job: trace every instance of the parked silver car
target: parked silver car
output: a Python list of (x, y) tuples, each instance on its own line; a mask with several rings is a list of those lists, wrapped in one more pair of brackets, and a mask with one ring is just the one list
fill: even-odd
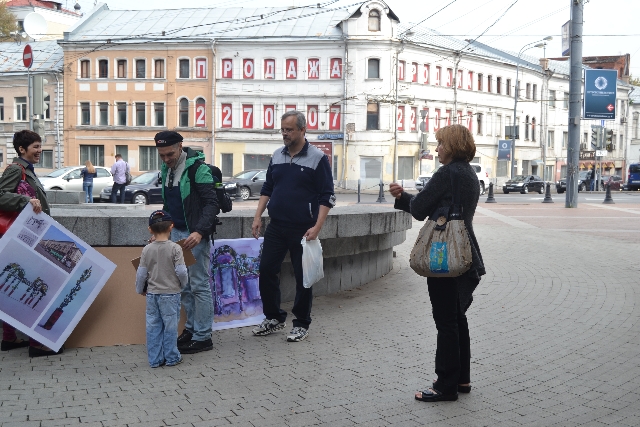
[[(39, 178), (45, 190), (56, 190), (79, 191), (83, 191), (83, 180), (80, 173), (85, 166), (70, 166), (59, 169)], [(102, 189), (109, 186), (113, 186), (113, 178), (109, 169), (99, 166), (95, 166), (97, 176), (93, 181), (93, 188), (92, 193), (95, 199), (99, 199)]]

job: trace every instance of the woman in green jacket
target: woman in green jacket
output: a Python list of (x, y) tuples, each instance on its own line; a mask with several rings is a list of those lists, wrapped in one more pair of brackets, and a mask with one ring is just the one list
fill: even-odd
[[(29, 203), (35, 213), (44, 212), (50, 215), (50, 210), (45, 191), (34, 170), (34, 164), (39, 163), (42, 150), (40, 136), (29, 129), (14, 133), (13, 145), (19, 156), (14, 158), (13, 163), (6, 168), (0, 180), (0, 210), (13, 212), (20, 211)], [(28, 341), (18, 338), (13, 327), (7, 323), (3, 323), (3, 336), (1, 344), (1, 350), (6, 351), (17, 348), (29, 346), (29, 357), (35, 357), (51, 355), (62, 353), (63, 349), (58, 352), (51, 350), (33, 339)], [(27, 183), (34, 189), (36, 194), (35, 198), (16, 193), (16, 189), (22, 177), (23, 167), (24, 169)]]

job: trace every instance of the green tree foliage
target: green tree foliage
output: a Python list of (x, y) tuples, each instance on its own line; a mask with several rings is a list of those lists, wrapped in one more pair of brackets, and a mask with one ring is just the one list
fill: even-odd
[(636, 86), (640, 86), (640, 78), (636, 78), (632, 75), (630, 75), (629, 83)]
[(0, 0), (0, 40), (5, 40), (10, 37), (10, 33), (17, 30), (17, 23), (15, 15), (8, 10), (4, 1)]

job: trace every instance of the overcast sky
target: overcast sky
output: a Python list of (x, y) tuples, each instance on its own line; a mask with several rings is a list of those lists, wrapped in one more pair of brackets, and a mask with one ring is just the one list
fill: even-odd
[[(444, 34), (453, 35), (462, 39), (477, 37), (499, 18), (509, 6), (516, 2), (497, 23), (477, 40), (498, 48), (517, 52), (525, 45), (551, 35), (555, 39), (549, 42), (546, 53), (548, 57), (561, 56), (561, 26), (570, 19), (570, 0), (388, 0), (386, 2), (403, 23), (420, 22), (451, 2), (448, 7), (425, 21), (422, 25), (436, 30)], [(584, 14), (584, 39), (583, 56), (631, 54), (631, 73), (640, 77), (640, 27), (633, 26), (640, 14), (640, 0), (588, 0)], [(132, 3), (138, 9), (176, 9), (178, 5), (185, 8), (204, 7), (260, 7), (273, 6), (280, 7), (318, 4), (312, 0), (135, 0), (107, 0), (110, 9), (132, 9)], [(93, 8), (94, 0), (79, 0), (85, 14)], [(543, 53), (540, 49), (532, 48), (526, 54), (542, 57)], [(349, 5), (357, 2), (353, 0), (339, 0), (333, 5)], [(66, 0), (66, 7), (73, 8), (74, 0)]]

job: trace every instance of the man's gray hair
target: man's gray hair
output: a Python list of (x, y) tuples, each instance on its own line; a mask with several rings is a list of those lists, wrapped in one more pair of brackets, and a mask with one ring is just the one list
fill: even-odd
[(296, 124), (299, 129), (301, 129), (306, 126), (306, 119), (305, 114), (301, 112), (296, 110), (291, 110), (286, 112), (282, 115), (281, 120), (285, 120), (287, 118), (291, 116), (295, 116), (296, 118)]

